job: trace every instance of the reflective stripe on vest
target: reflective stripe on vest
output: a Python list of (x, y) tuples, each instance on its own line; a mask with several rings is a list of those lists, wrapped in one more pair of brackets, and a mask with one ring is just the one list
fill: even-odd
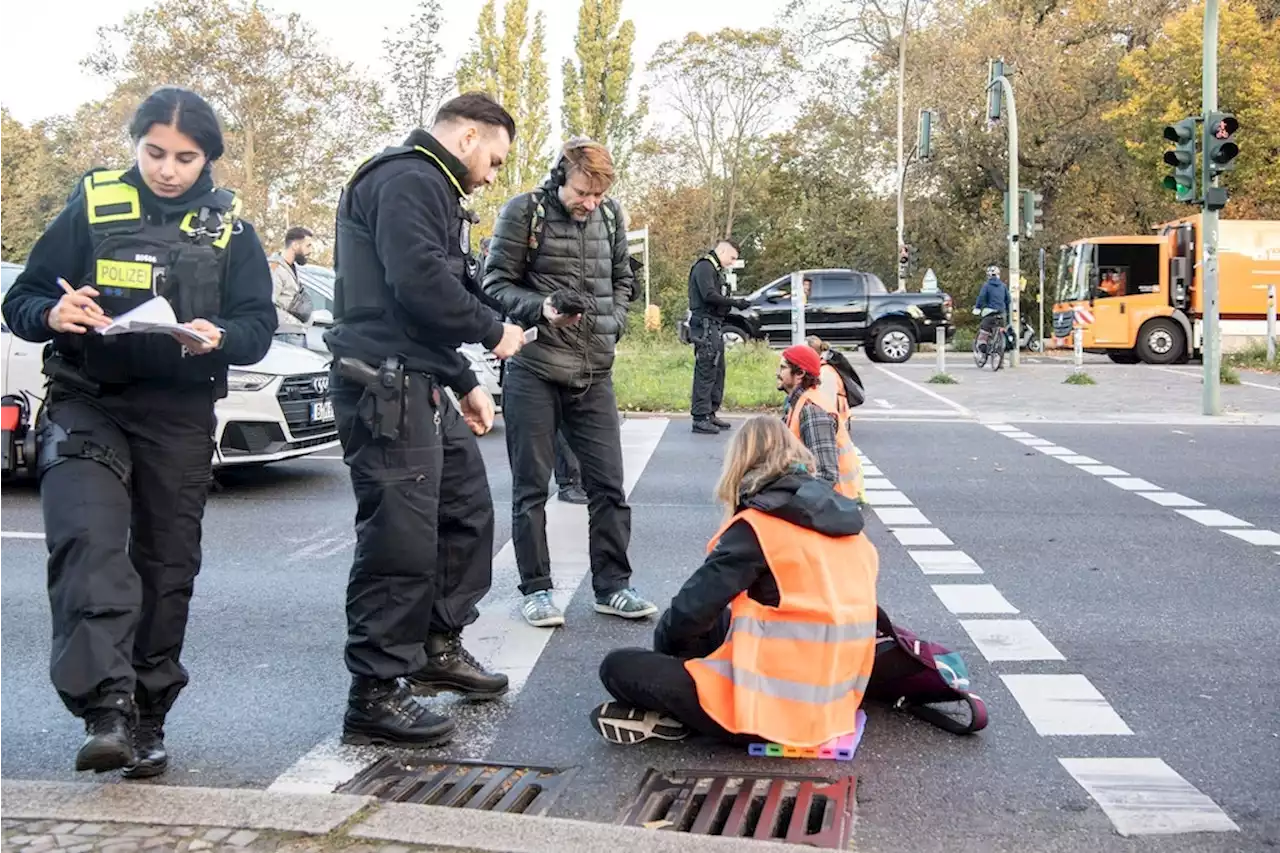
[(804, 405), (811, 403), (817, 406), (833, 418), (836, 425), (838, 472), (835, 490), (843, 496), (856, 499), (861, 491), (862, 476), (860, 463), (856, 449), (848, 432), (845, 418), (838, 413), (838, 407), (829, 405), (822, 391), (818, 388), (811, 388), (803, 392), (790, 412), (787, 424), (794, 436), (803, 442), (800, 424), (800, 412)]
[(736, 515), (709, 543), (709, 552), (727, 527), (740, 519), (752, 526), (779, 592), (777, 607), (762, 605), (743, 592), (730, 604), (731, 618), (727, 639), (711, 655), (684, 663), (696, 686), (701, 708), (727, 731), (757, 736), (787, 746), (815, 746), (852, 731), (874, 659), (878, 554), (865, 536), (828, 536), (753, 509)]

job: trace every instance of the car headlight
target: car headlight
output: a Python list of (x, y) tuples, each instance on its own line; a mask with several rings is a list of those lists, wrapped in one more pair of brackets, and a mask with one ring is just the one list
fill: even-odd
[(250, 371), (231, 369), (228, 373), (228, 391), (256, 391), (266, 386), (274, 377), (268, 374), (259, 373)]

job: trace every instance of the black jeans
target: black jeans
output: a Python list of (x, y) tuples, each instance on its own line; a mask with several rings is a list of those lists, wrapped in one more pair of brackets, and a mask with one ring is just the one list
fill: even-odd
[(620, 425), (611, 376), (599, 377), (584, 391), (545, 381), (514, 361), (507, 366), (504, 391), (504, 416), (506, 439), (513, 481), (513, 544), (521, 579), (519, 587), (522, 595), (553, 588), (546, 533), (545, 506), (555, 453), (556, 431), (560, 430), (580, 461), (584, 491), (588, 494), (589, 546), (593, 588), (597, 596), (605, 596), (630, 586), (631, 568), (627, 554), (630, 539), (631, 511), (624, 496)]
[(331, 372), (330, 389), (339, 433), (356, 500), (356, 548), (347, 591), (348, 638), (345, 652), (346, 666), (353, 675), (386, 680), (411, 674), (425, 666), (428, 634), (457, 634), (478, 616), (476, 606), (491, 586), (494, 521), (492, 502), (484, 464), (476, 438), (442, 390), (423, 374), (409, 372), (399, 436), (395, 440), (375, 439), (357, 410), (366, 389)]
[(48, 592), (52, 615), (51, 680), (65, 706), (78, 717), (99, 709), (137, 707), (142, 715), (164, 717), (189, 679), (180, 661), (195, 578), (200, 570), (202, 521), (210, 483), (215, 419), (213, 389), (136, 386), (95, 397), (53, 382), (40, 418), (38, 471), (48, 552)]
[(556, 448), (554, 468), (554, 474), (557, 487), (562, 490), (572, 486), (581, 485), (582, 476), (580, 463), (570, 447), (564, 435), (564, 429), (559, 429), (556, 433)]
[(695, 420), (703, 420), (717, 413), (722, 405), (725, 381), (725, 353), (723, 335), (723, 323), (720, 319), (694, 316), (690, 322), (690, 333), (695, 351), (695, 359), (691, 398), (691, 414)]
[(711, 718), (701, 707), (695, 683), (682, 662), (686, 659), (707, 656), (722, 644), (727, 633), (730, 619), (726, 609), (719, 623), (700, 647), (690, 647), (687, 643), (676, 656), (673, 648), (664, 648), (661, 635), (655, 637), (656, 650), (652, 651), (641, 648), (624, 648), (611, 651), (602, 661), (599, 672), (602, 684), (614, 699), (629, 707), (658, 712), (677, 720), (696, 732), (736, 745), (743, 745), (762, 741), (758, 736), (730, 733)]

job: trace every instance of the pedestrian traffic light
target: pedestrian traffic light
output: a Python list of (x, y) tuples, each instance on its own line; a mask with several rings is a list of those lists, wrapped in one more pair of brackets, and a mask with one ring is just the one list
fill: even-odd
[(1220, 175), (1235, 168), (1234, 160), (1240, 151), (1232, 137), (1240, 125), (1235, 117), (1227, 113), (1212, 112), (1207, 116), (1204, 126), (1204, 193), (1205, 207), (1209, 210), (1222, 210), (1228, 201), (1228, 193), (1226, 189), (1215, 185)]
[(1163, 134), (1164, 138), (1175, 143), (1173, 150), (1166, 151), (1163, 158), (1164, 162), (1174, 168), (1172, 174), (1165, 177), (1162, 182), (1163, 188), (1175, 191), (1177, 202), (1197, 203), (1196, 190), (1195, 137), (1196, 133), (1196, 117), (1190, 117), (1165, 127)]
[(919, 261), (919, 250), (917, 246), (913, 245), (908, 245), (907, 249), (908, 253), (908, 269), (911, 271), (918, 269)]
[(1022, 199), (1022, 216), (1023, 236), (1029, 239), (1035, 236), (1036, 232), (1043, 231), (1043, 211), (1042, 207), (1043, 195), (1031, 190), (1025, 190), (1021, 191)]
[(931, 123), (932, 115), (931, 111), (922, 109), (919, 113), (918, 140), (918, 149), (920, 160), (926, 160), (930, 159), (931, 153)]
[(1003, 94), (1003, 85), (995, 82), (1004, 76), (1004, 67), (1002, 59), (990, 60), (988, 83), (988, 119), (993, 122), (999, 121), (1001, 113), (1001, 106)]

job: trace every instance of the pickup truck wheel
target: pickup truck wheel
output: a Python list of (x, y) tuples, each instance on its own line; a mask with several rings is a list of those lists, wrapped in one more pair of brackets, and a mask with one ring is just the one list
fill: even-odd
[(1186, 347), (1185, 332), (1175, 321), (1164, 318), (1159, 318), (1147, 322), (1141, 329), (1138, 336), (1136, 351), (1142, 361), (1149, 364), (1163, 365), (1175, 363), (1184, 352)]
[(914, 335), (907, 326), (897, 323), (890, 323), (879, 328), (875, 334), (872, 344), (872, 348), (877, 356), (875, 360), (890, 363), (902, 363), (908, 361), (915, 352), (916, 342)]
[(727, 327), (722, 330), (722, 337), (725, 348), (730, 348), (742, 344), (746, 342), (746, 336), (739, 330), (735, 328)]

